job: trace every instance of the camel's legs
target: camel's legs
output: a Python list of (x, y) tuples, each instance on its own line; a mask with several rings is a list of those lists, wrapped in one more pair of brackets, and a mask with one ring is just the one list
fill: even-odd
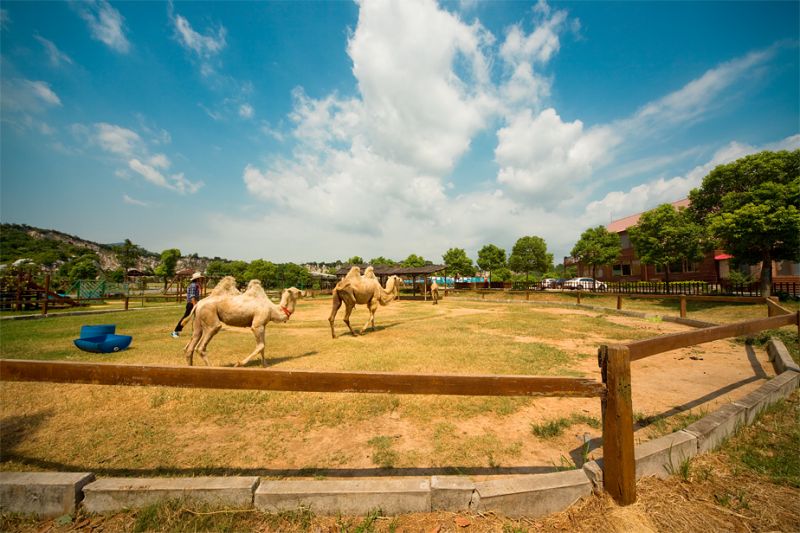
[(378, 300), (371, 300), (367, 305), (369, 312), (369, 317), (363, 328), (362, 328), (360, 333), (363, 334), (367, 328), (371, 323), (372, 330), (375, 331), (375, 322), (374, 324), (375, 313), (378, 307)]
[(335, 290), (333, 293), (331, 316), (330, 314), (329, 320), (331, 331), (332, 338), (336, 338), (334, 327), (335, 318), (338, 311), (342, 304), (342, 301)]
[(207, 366), (211, 366), (206, 353), (206, 348), (208, 344), (216, 334), (220, 331), (222, 327), (222, 323), (218, 322), (211, 327), (205, 328), (202, 338), (197, 349), (198, 352), (203, 360)]
[(196, 315), (193, 327), (193, 332), (192, 337), (185, 347), (184, 350), (188, 365), (192, 367), (193, 361), (193, 357), (194, 351), (198, 344), (202, 336), (203, 332), (202, 324)]
[(433, 305), (437, 305), (438, 303), (438, 290), (434, 290), (436, 291), (432, 291)]
[(345, 301), (346, 310), (345, 311), (344, 321), (353, 336), (357, 335), (353, 329), (350, 323), (350, 316), (355, 306), (356, 305)]
[(247, 356), (244, 360), (237, 362), (235, 366), (245, 366), (253, 356), (259, 353), (261, 354), (262, 361), (262, 365), (266, 367), (265, 350), (265, 325), (255, 325), (250, 328), (256, 339), (256, 347), (254, 351)]

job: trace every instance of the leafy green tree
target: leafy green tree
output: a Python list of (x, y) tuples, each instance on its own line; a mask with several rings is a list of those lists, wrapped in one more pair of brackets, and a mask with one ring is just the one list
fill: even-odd
[(159, 264), (154, 271), (155, 275), (162, 277), (164, 282), (164, 290), (166, 291), (169, 277), (170, 278), (175, 275), (177, 263), (180, 258), (181, 254), (180, 250), (175, 248), (162, 251)]
[(127, 279), (127, 271), (135, 266), (139, 258), (142, 254), (141, 248), (133, 243), (130, 239), (125, 239), (122, 245), (113, 247), (121, 267), (125, 270)]
[(95, 279), (100, 272), (99, 264), (97, 258), (94, 254), (88, 254), (81, 257), (69, 265), (68, 276), (71, 281)]
[(641, 261), (647, 264), (661, 265), (665, 270), (665, 281), (669, 283), (672, 264), (680, 264), (683, 260), (692, 261), (702, 258), (703, 229), (693, 221), (687, 210), (683, 208), (677, 210), (672, 204), (663, 204), (641, 215), (637, 224), (628, 229), (631, 241)]
[(293, 286), (299, 288), (304, 289), (310, 286), (312, 282), (311, 275), (307, 269), (294, 263), (285, 263), (277, 265), (277, 283), (276, 288), (284, 288)]
[(410, 254), (406, 259), (401, 262), (404, 267), (420, 267), (424, 266), (429, 263), (422, 257), (415, 254)]
[(510, 268), (517, 272), (524, 272), (526, 284), (528, 280), (529, 273), (534, 272), (540, 274), (552, 268), (553, 258), (553, 254), (547, 252), (546, 242), (538, 236), (525, 236), (517, 240), (512, 250), (508, 263)]
[(253, 279), (257, 279), (261, 281), (263, 287), (268, 288), (277, 286), (278, 282), (278, 268), (274, 263), (260, 259), (258, 259), (251, 262), (246, 268), (243, 274), (243, 278), (247, 280), (248, 282)]
[(477, 264), (479, 269), (489, 272), (489, 280), (491, 284), (492, 271), (506, 266), (506, 251), (492, 244), (489, 244), (482, 247), (478, 252), (478, 257)]
[(391, 259), (384, 258), (383, 256), (379, 256), (370, 260), (368, 264), (375, 266), (394, 266), (398, 264), (397, 262)]
[(122, 268), (118, 268), (106, 273), (106, 279), (113, 282), (120, 283), (124, 282), (125, 277), (125, 273)]
[(354, 266), (355, 265), (359, 265), (364, 264), (364, 261), (362, 257), (358, 256), (354, 256), (350, 258), (349, 258), (346, 263), (347, 263)]
[(207, 264), (206, 269), (206, 276), (211, 279), (219, 279), (229, 274), (228, 269), (228, 263), (220, 259), (214, 259)]
[(505, 282), (505, 281), (509, 281), (513, 279), (513, 274), (509, 268), (505, 267), (499, 267), (494, 270), (492, 277), (497, 280)]
[(463, 277), (472, 277), (476, 271), (472, 261), (467, 255), (464, 249), (458, 248), (451, 248), (441, 257), (447, 267), (449, 273)]
[(596, 279), (596, 267), (611, 264), (616, 261), (621, 252), (621, 240), (618, 234), (609, 232), (604, 226), (598, 226), (586, 230), (582, 233), (580, 238), (571, 251), (571, 255), (587, 265), (591, 266), (592, 278)]
[(800, 150), (775, 152), (764, 151), (715, 168), (704, 178), (700, 188), (692, 190), (689, 195), (691, 203), (690, 210), (696, 221), (706, 225), (714, 240), (713, 244), (736, 257), (739, 261), (755, 264), (761, 262), (760, 284), (763, 296), (771, 295), (772, 261), (785, 260), (800, 262)]

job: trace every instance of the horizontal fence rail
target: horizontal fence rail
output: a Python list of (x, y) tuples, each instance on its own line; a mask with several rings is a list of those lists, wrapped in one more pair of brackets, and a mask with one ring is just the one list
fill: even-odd
[(158, 386), (313, 392), (341, 392), (488, 396), (546, 396), (601, 397), (605, 394), (605, 385), (590, 379), (507, 375), (483, 375), (409, 374), (366, 372), (325, 372), (261, 369), (184, 367), (130, 365), (99, 363), (0, 359), (0, 381), (24, 381), (133, 386)]
[(696, 331), (671, 334), (638, 341), (627, 344), (630, 354), (630, 360), (634, 361), (664, 352), (672, 350), (732, 337), (755, 333), (768, 329), (800, 324), (800, 312), (789, 314), (706, 328)]

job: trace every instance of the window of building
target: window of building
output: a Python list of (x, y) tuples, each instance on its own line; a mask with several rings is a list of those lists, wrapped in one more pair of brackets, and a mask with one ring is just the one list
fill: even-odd
[(621, 246), (624, 249), (628, 249), (632, 247), (629, 235), (625, 232), (620, 234)]

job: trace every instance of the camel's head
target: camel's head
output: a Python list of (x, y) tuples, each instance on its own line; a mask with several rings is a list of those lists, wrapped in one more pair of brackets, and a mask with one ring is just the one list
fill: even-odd
[(386, 288), (396, 296), (399, 294), (399, 290), (403, 283), (402, 279), (396, 275), (392, 275), (387, 279)]
[(296, 303), (299, 298), (305, 297), (306, 292), (291, 286), (290, 288), (284, 289), (281, 296), (280, 305), (281, 309), (287, 318), (294, 312)]

